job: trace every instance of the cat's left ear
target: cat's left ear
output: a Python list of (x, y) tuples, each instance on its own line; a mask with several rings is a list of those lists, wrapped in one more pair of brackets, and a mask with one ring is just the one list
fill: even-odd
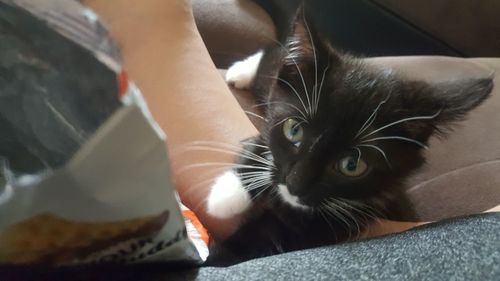
[(422, 82), (415, 82), (421, 85), (418, 90), (412, 89), (407, 89), (409, 94), (405, 94), (402, 100), (402, 107), (409, 111), (408, 114), (415, 116), (428, 117), (422, 119), (403, 123), (407, 131), (411, 138), (426, 142), (430, 135), (436, 131), (446, 131), (454, 122), (459, 121), (465, 118), (467, 113), (478, 106), (489, 97), (493, 87), (493, 80), (490, 78), (468, 79), (456, 80), (431, 84)]
[(294, 21), (291, 34), (287, 37), (285, 48), (287, 53), (285, 54), (283, 63), (285, 68), (290, 67), (290, 70), (295, 71), (297, 66), (302, 69), (306, 69), (310, 67), (321, 67), (321, 64), (331, 64), (332, 61), (335, 62), (339, 61), (339, 57), (324, 37), (319, 34), (313, 24), (306, 17), (304, 8), (303, 7), (298, 10)]

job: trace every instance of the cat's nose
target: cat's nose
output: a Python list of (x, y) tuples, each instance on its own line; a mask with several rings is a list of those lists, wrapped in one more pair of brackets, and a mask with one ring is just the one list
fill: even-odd
[(308, 189), (314, 182), (318, 177), (318, 170), (316, 164), (315, 159), (308, 156), (295, 163), (288, 173), (286, 177), (286, 184), (291, 194), (297, 196), (303, 196), (307, 195)]
[(304, 186), (305, 186), (304, 182), (303, 177), (296, 172), (291, 172), (286, 178), (286, 184), (291, 194), (296, 196), (300, 196), (304, 194), (305, 190)]

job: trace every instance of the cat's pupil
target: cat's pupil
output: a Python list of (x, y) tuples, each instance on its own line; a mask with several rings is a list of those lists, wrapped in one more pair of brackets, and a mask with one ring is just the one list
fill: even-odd
[(348, 156), (342, 159), (341, 159), (337, 166), (340, 172), (346, 176), (353, 177), (357, 177), (362, 175), (367, 169), (367, 164), (361, 159), (357, 157), (352, 156)]
[(347, 167), (346, 168), (350, 171), (355, 171), (357, 169), (357, 165), (356, 161), (352, 158), (348, 160)]
[(292, 127), (292, 135), (296, 135), (298, 133), (299, 129), (299, 124), (296, 124), (296, 125)]

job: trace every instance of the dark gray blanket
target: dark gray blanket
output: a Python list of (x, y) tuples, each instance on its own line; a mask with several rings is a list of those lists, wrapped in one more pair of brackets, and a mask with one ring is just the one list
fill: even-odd
[(253, 260), (227, 268), (202, 268), (197, 271), (172, 274), (169, 278), (157, 280), (170, 280), (175, 277), (179, 280), (385, 280), (482, 280), (500, 280), (500, 213), (456, 219), (421, 227), (405, 233), (357, 242), (295, 252)]

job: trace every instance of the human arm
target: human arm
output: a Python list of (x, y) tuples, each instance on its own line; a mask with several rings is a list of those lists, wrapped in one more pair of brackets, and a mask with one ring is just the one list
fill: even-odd
[(189, 1), (179, 0), (150, 0), (144, 1), (108, 0), (88, 0), (83, 2), (96, 11), (109, 26), (123, 53), (125, 67), (131, 77), (140, 87), (157, 122), (167, 134), (173, 174), (178, 191), (184, 204), (193, 209), (213, 237), (222, 238), (233, 232), (239, 224), (240, 217), (224, 221), (208, 216), (205, 211), (204, 204), (208, 194), (210, 181), (207, 182), (206, 174), (215, 174), (218, 170), (214, 166), (194, 169), (183, 173), (183, 168), (195, 163), (216, 162), (233, 162), (233, 155), (218, 153), (177, 153), (194, 141), (207, 140), (238, 146), (240, 140), (258, 133), (239, 106), (212, 62), (195, 25)]

